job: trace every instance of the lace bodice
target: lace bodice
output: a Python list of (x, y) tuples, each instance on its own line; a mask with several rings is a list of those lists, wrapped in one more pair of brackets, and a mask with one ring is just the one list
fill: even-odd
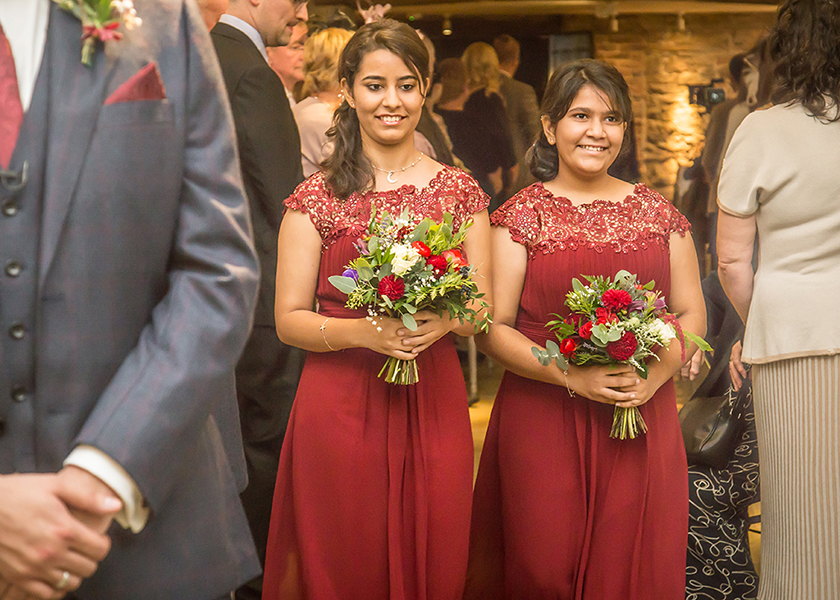
[(379, 212), (386, 210), (393, 214), (399, 214), (408, 209), (418, 222), (427, 216), (439, 221), (445, 212), (453, 215), (455, 228), (466, 221), (473, 213), (486, 209), (490, 199), (471, 176), (457, 168), (445, 167), (434, 176), (427, 186), (419, 189), (412, 185), (406, 185), (394, 190), (379, 192), (355, 193), (343, 201), (335, 197), (328, 189), (321, 173), (316, 173), (300, 184), (285, 203), (288, 208), (307, 213), (320, 234), (324, 250), (343, 236), (358, 236), (369, 224), (372, 206)]
[(657, 244), (668, 250), (670, 233), (677, 232), (684, 236), (691, 229), (687, 219), (665, 198), (643, 184), (637, 184), (632, 192), (621, 202), (598, 200), (575, 207), (567, 198), (555, 196), (539, 182), (523, 189), (490, 216), (492, 224), (508, 227), (513, 240), (526, 246), (531, 259), (539, 252), (547, 254), (557, 250), (574, 250), (580, 247), (587, 247), (600, 252), (611, 249), (618, 254), (646, 248), (651, 244)]

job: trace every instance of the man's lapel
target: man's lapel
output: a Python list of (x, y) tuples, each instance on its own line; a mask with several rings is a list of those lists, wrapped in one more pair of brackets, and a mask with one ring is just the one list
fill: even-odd
[(106, 86), (113, 72), (114, 59), (107, 56), (99, 43), (90, 68), (81, 64), (81, 24), (77, 18), (53, 4), (50, 16), (47, 44), (43, 61), (49, 61), (49, 99), (48, 146), (44, 184), (44, 193), (39, 270), (39, 290), (43, 284), (55, 255), (57, 246), (87, 153), (99, 112), (103, 103)]

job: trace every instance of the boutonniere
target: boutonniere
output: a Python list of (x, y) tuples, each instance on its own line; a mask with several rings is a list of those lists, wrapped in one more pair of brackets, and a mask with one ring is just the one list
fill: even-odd
[(130, 30), (142, 24), (142, 19), (138, 17), (132, 0), (53, 0), (63, 9), (73, 14), (82, 22), (82, 51), (81, 62), (90, 67), (97, 39), (103, 42), (122, 39), (123, 34), (118, 31), (121, 21), (125, 24), (125, 29)]

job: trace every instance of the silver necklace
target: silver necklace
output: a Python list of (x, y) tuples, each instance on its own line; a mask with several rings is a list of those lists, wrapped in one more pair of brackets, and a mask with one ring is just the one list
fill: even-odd
[(425, 153), (421, 152), (415, 161), (408, 165), (404, 167), (399, 169), (391, 170), (383, 169), (374, 165), (372, 166), (377, 170), (388, 174), (386, 178), (389, 183), (397, 183), (397, 173), (401, 173), (417, 165), (423, 157)]

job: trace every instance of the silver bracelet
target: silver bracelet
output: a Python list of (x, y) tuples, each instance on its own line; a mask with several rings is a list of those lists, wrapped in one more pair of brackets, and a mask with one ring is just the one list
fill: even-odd
[(325, 332), (325, 328), (328, 321), (332, 319), (332, 317), (329, 317), (321, 324), (320, 329), (325, 344), (330, 351), (337, 351), (330, 344), (327, 340)]

